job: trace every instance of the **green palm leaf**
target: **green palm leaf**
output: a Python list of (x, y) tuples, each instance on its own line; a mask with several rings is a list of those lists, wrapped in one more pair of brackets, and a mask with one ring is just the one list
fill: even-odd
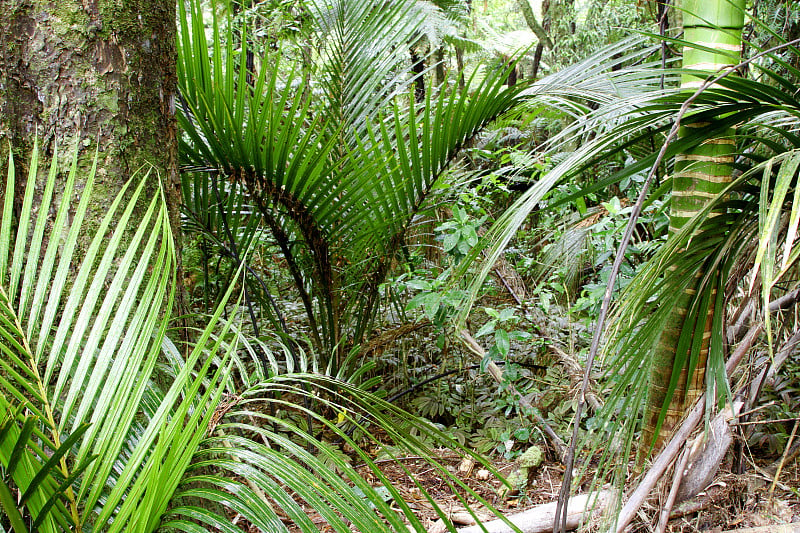
[[(181, 461), (188, 461), (213, 409), (203, 407), (195, 397), (212, 405), (222, 389), (219, 376), (203, 389), (190, 379), (196, 366), (209, 372), (210, 361), (200, 365), (201, 348), (192, 356), (137, 435), (135, 430), (143, 421), (140, 406), (158, 359), (168, 318), (162, 310), (172, 302), (174, 251), (164, 200), (158, 189), (132, 224), (134, 209), (151, 180), (147, 175), (124, 187), (91, 239), (78, 246), (94, 178), (94, 167), (86, 175), (82, 199), (70, 217), (72, 191), (78, 178), (76, 155), (59, 204), (54, 201), (56, 162), (51, 166), (39, 205), (34, 205), (35, 185), (38, 178), (37, 153), (35, 149), (19, 216), (15, 218), (10, 202), (6, 202), (0, 227), (6, 241), (0, 262), (4, 266), (0, 288), (0, 334), (2, 342), (0, 401), (6, 410), (12, 406), (30, 412), (11, 454), (0, 458), (23, 496), (21, 501), (38, 531), (61, 531), (69, 522), (86, 529), (109, 523), (109, 530), (152, 530), (158, 522), (158, 506), (178, 481), (168, 476), (152, 477), (157, 468), (171, 467), (170, 476), (180, 472)], [(14, 191), (15, 169), (10, 161), (7, 188)], [(49, 454), (39, 449), (32, 439), (43, 443)], [(135, 526), (125, 523), (134, 512)], [(10, 230), (16, 221), (17, 230), (13, 239)], [(223, 372), (223, 363), (210, 376)], [(130, 453), (122, 454), (123, 445), (130, 447)], [(46, 215), (56, 212), (51, 224)]]
[[(458, 447), (434, 427), (407, 414), (345, 381), (312, 374), (281, 374), (253, 384), (236, 395), (210, 436), (201, 445), (176, 496), (176, 505), (170, 511), (164, 525), (183, 531), (193, 531), (195, 521), (223, 531), (240, 531), (224, 513), (234, 512), (262, 531), (288, 531), (288, 523), (304, 531), (319, 531), (319, 523), (308, 516), (311, 509), (335, 531), (401, 531), (407, 530), (406, 521), (417, 531), (425, 530), (401, 495), (369, 455), (353, 439), (346, 427), (308, 410), (289, 398), (307, 396), (323, 402), (323, 409), (344, 414), (345, 419), (368, 438), (375, 426), (406, 452), (426, 458), (445, 480), (491, 507), (438, 463), (425, 445), (398, 428), (410, 424), (420, 432), (441, 441), (443, 445)], [(318, 427), (331, 434), (331, 440), (314, 437), (287, 418), (267, 414), (271, 409), (313, 417)], [(362, 461), (380, 483), (377, 487), (367, 483), (338, 447), (345, 444), (355, 450), (357, 460)], [(438, 512), (445, 514), (423, 487), (418, 487)], [(390, 505), (382, 491), (391, 495), (395, 506)], [(372, 437), (372, 444), (386, 446)]]
[(347, 0), (317, 1), (309, 4), (320, 44), (313, 72), (303, 65), (283, 65), (277, 55), (263, 58), (250, 86), (242, 63), (235, 60), (246, 53), (246, 39), (233, 39), (231, 20), (219, 21), (212, 9), (211, 40), (206, 39), (203, 12), (198, 1), (182, 7), (179, 55), (179, 81), (184, 103), (180, 119), (188, 140), (182, 147), (187, 168), (221, 173), (244, 187), (252, 203), (257, 206), (286, 258), (310, 320), (316, 352), (345, 352), (344, 338), (359, 342), (367, 329), (377, 297), (377, 290), (411, 220), (466, 141), (488, 123), (519, 103), (523, 85), (506, 89), (504, 73), (481, 72), (485, 77), (464, 91), (453, 89), (428, 95), (422, 109), (413, 108), (407, 50), (417, 38), (423, 11), (433, 9), (428, 3), (403, 0), (378, 3)]
[[(64, 504), (68, 500), (64, 490), (69, 486), (60, 483), (59, 461), (69, 449), (72, 443), (82, 432), (78, 432), (54, 452), (52, 457), (48, 458), (45, 452), (37, 444), (37, 440), (34, 435), (37, 419), (33, 416), (22, 417), (19, 406), (15, 411), (8, 410), (4, 402), (0, 400), (2, 404), (2, 423), (0, 423), (0, 463), (3, 467), (0, 471), (0, 504), (15, 530), (23, 532), (37, 531), (40, 526), (45, 528), (64, 527), (74, 523)], [(22, 497), (16, 497), (12, 494), (13, 486), (22, 493)], [(29, 515), (26, 520), (22, 513)]]
[[(251, 356), (264, 348), (260, 341), (248, 342), (222, 316), (234, 287), (233, 283), (191, 348), (181, 351), (166, 337), (175, 284), (173, 243), (164, 198), (147, 173), (127, 183), (89, 240), (80, 240), (85, 233), (86, 198), (68, 218), (69, 198), (54, 201), (54, 194), (45, 194), (39, 206), (34, 199), (38, 168), (33, 164), (18, 218), (7, 201), (0, 222), (0, 233), (11, 240), (2, 250), (4, 270), (0, 287), (0, 420), (0, 503), (16, 529), (55, 532), (64, 530), (150, 532), (164, 526), (192, 532), (212, 527), (226, 532), (239, 530), (229, 520), (237, 512), (263, 531), (280, 530), (286, 515), (305, 530), (314, 530), (303, 507), (310, 504), (335, 530), (406, 531), (406, 519), (420, 532), (424, 528), (372, 460), (344, 428), (311, 409), (314, 402), (331, 411), (348, 413), (348, 423), (357, 431), (365, 431), (367, 424), (378, 426), (396, 443), (428, 459), (445, 477), (449, 474), (403, 424), (429, 434), (447, 446), (455, 446), (443, 433), (345, 381), (312, 374), (282, 374), (287, 369), (296, 371), (319, 370), (302, 354), (287, 353), (286, 361), (268, 353), (266, 366), (255, 365), (236, 354), (240, 346)], [(350, 445), (394, 497), (400, 513), (386, 502), (378, 488), (370, 486), (330, 440), (314, 436), (294, 422), (312, 416), (315, 426)], [(85, 195), (93, 188), (94, 168), (82, 176), (74, 162), (64, 188), (69, 192), (83, 178)], [(44, 189), (55, 191), (56, 164), (52, 165)], [(221, 405), (225, 393), (242, 396), (240, 404)], [(7, 180), (13, 192), (15, 175), (12, 160)], [(16, 258), (26, 257), (39, 265), (35, 270)], [(38, 212), (55, 213), (52, 224)]]

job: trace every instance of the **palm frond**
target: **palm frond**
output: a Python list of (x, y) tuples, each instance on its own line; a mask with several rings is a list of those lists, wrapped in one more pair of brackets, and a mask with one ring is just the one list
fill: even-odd
[(179, 81), (184, 102), (181, 123), (188, 133), (185, 163), (194, 169), (210, 169), (238, 182), (259, 210), (285, 256), (309, 318), (316, 351), (339, 351), (345, 328), (357, 343), (366, 329), (375, 305), (376, 291), (410, 221), (464, 144), (480, 129), (518, 103), (523, 86), (504, 88), (505, 73), (483, 73), (483, 78), (464, 91), (449, 89), (435, 96), (431, 90), (420, 110), (413, 106), (407, 51), (417, 37), (423, 9), (434, 9), (426, 3), (399, 0), (380, 4), (343, 0), (311, 2), (310, 6), (322, 44), (313, 74), (300, 65), (282, 65), (276, 56), (268, 69), (265, 60), (250, 86), (243, 66), (234, 59), (244, 53), (225, 29), (231, 26), (211, 19), (212, 39), (207, 40), (199, 1), (183, 8), (179, 56)]
[[(71, 486), (77, 476), (81, 475), (93, 458), (74, 468), (72, 475), (66, 478), (60, 469), (62, 461), (88, 427), (82, 426), (55, 449), (42, 447), (36, 434), (37, 426), (41, 427), (42, 421), (31, 415), (21, 416), (22, 406), (18, 406), (14, 411), (9, 410), (5, 400), (0, 398), (2, 417), (0, 424), (0, 462), (3, 466), (0, 478), (0, 504), (15, 531), (49, 531), (53, 528), (74, 528), (75, 522), (66, 505), (69, 501)], [(12, 487), (18, 491), (16, 498), (12, 493)]]
[[(125, 186), (89, 241), (77, 243), (85, 228), (85, 200), (70, 221), (68, 199), (56, 203), (48, 193), (37, 207), (33, 198), (39, 168), (32, 164), (20, 217), (8, 202), (0, 220), (0, 233), (12, 240), (3, 252), (5, 269), (0, 286), (0, 417), (0, 504), (20, 531), (60, 531), (74, 527), (89, 530), (149, 532), (163, 526), (191, 532), (213, 527), (224, 532), (242, 530), (230, 521), (237, 512), (263, 531), (286, 530), (282, 519), (288, 516), (303, 530), (317, 530), (305, 511), (310, 505), (337, 531), (406, 531), (406, 520), (418, 531), (424, 530), (412, 510), (352, 434), (356, 432), (372, 446), (379, 444), (367, 429), (379, 427), (391, 442), (428, 459), (454, 487), (466, 490), (434, 457), (426, 444), (413, 436), (410, 427), (447, 445), (457, 447), (444, 433), (363, 390), (375, 382), (352, 375), (355, 383), (296, 371), (319, 370), (302, 355), (287, 350), (286, 356), (267, 355), (268, 366), (255, 366), (237, 351), (252, 355), (265, 349), (258, 341), (245, 343), (232, 322), (221, 319), (235, 285), (231, 286), (190, 350), (180, 351), (166, 336), (175, 284), (173, 243), (164, 198), (157, 187), (149, 202), (141, 202), (152, 176), (144, 173)], [(339, 450), (337, 440), (351, 447), (386, 489), (371, 486)], [(82, 177), (74, 164), (64, 189), (71, 191), (78, 179), (85, 179), (85, 193), (92, 189), (94, 170)], [(44, 189), (55, 190), (56, 166), (52, 166)], [(55, 211), (56, 225), (30, 213)], [(27, 254), (38, 263), (35, 269), (13, 259)], [(301, 426), (308, 416), (321, 435)], [(384, 490), (392, 495), (400, 513), (384, 498)], [(13, 160), (8, 179), (15, 190)], [(41, 284), (34, 274), (48, 278)], [(6, 296), (13, 285), (13, 299)]]
[[(467, 300), (455, 320), (459, 325), (464, 323), (475, 298), (497, 259), (521, 226), (557, 184), (579, 175), (585, 168), (637, 143), (642, 139), (657, 136), (667, 128), (668, 112), (656, 108), (656, 104), (676, 90), (659, 88), (660, 76), (647, 61), (640, 65), (654, 50), (640, 37), (613, 44), (584, 61), (538, 81), (522, 94), (528, 98), (526, 110), (550, 110), (567, 115), (571, 120), (566, 128), (538, 149), (548, 155), (556, 154), (553, 167), (545, 173), (499, 217), (482, 241), (462, 263), (459, 271), (464, 275), (485, 247), (489, 246), (479, 272), (472, 278)], [(644, 169), (650, 159), (628, 166), (610, 177), (588, 185), (564, 201), (587, 194)], [(594, 110), (582, 103), (580, 99), (588, 99), (598, 106)], [(677, 145), (670, 153), (677, 153)], [(622, 66), (617, 71), (612, 65)]]
[(316, 0), (310, 3), (313, 7), (312, 11), (324, 44), (319, 56), (325, 67), (319, 80), (327, 97), (329, 109), (343, 125), (343, 141), (353, 147), (364, 126), (376, 116), (376, 111), (384, 108), (398, 92), (403, 93), (410, 82), (407, 72), (407, 50), (417, 39), (421, 27), (427, 16), (438, 11), (425, 2), (412, 2), (401, 0), (377, 3), (369, 1), (355, 2), (348, 0)]
[[(352, 384), (325, 376), (295, 373), (277, 375), (251, 386), (234, 396), (196, 456), (165, 524), (183, 531), (192, 531), (192, 519), (214, 528), (227, 519), (215, 507), (214, 503), (224, 504), (220, 510), (235, 511), (248, 523), (266, 531), (288, 531), (288, 522), (303, 531), (318, 531), (322, 520), (335, 531), (406, 531), (407, 523), (416, 531), (426, 531), (412, 509), (378, 466), (374, 459), (352, 435), (353, 430), (368, 440), (370, 446), (393, 446), (426, 459), (442, 476), (447, 483), (466, 491), (484, 505), (490, 506), (450, 474), (430, 452), (429, 447), (411, 436), (409, 426), (449, 446), (458, 447), (433, 426), (403, 412)], [(310, 414), (326, 438), (315, 437), (294, 423), (292, 412), (301, 419)], [(321, 416), (318, 409), (309, 412), (296, 398), (307, 397), (322, 402), (322, 409), (335, 414), (333, 421)], [(341, 446), (351, 447), (363, 465), (353, 465), (350, 458), (341, 451)], [(368, 469), (378, 482), (377, 486), (366, 482), (360, 468)], [(444, 512), (420, 485), (423, 495), (443, 517)], [(377, 431), (387, 435), (380, 442), (371, 435)], [(223, 471), (224, 477), (209, 475), (209, 471)], [(283, 416), (270, 415), (269, 411), (284, 412)], [(197, 505), (196, 501), (208, 501), (207, 505)], [(232, 526), (227, 530), (240, 531)]]
[[(14, 482), (25, 494), (26, 508), (39, 531), (56, 531), (69, 522), (89, 527), (108, 523), (107, 530), (145, 531), (153, 528), (150, 512), (177, 483), (181, 461), (187, 461), (213, 409), (196, 402), (195, 395), (213, 405), (222, 389), (218, 378), (205, 390), (191, 380), (191, 369), (201, 365), (199, 351), (186, 361), (187, 368), (181, 372), (137, 435), (136, 429), (144, 421), (140, 408), (160, 353), (168, 316), (163, 311), (172, 304), (174, 252), (165, 202), (157, 186), (152, 188), (152, 178), (145, 173), (123, 187), (91, 239), (78, 246), (96, 171), (93, 167), (85, 177), (83, 197), (72, 214), (70, 202), (78, 175), (75, 156), (60, 203), (55, 204), (53, 193), (57, 171), (55, 156), (34, 218), (33, 214), (38, 154), (35, 149), (20, 214), (16, 219), (12, 209), (3, 210), (1, 226), (10, 246), (3, 251), (3, 283), (0, 287), (0, 335), (4, 336), (0, 395), (3, 405), (31, 413), (25, 425), (57, 461), (56, 468), (43, 451), (18, 439), (18, 450), (26, 449), (28, 468), (15, 470)], [(149, 184), (154, 193), (133, 224), (135, 207)], [(12, 162), (7, 180), (13, 191), (15, 175)], [(168, 468), (169, 476), (153, 476), (153, 472)], [(8, 230), (15, 221), (17, 229), (14, 239)], [(55, 212), (54, 223), (47, 222), (49, 212)], [(5, 456), (3, 466), (7, 469), (12, 458)]]

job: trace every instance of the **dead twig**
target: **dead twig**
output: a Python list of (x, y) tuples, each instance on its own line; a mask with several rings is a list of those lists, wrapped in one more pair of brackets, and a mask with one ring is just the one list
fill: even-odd
[(654, 533), (664, 533), (670, 518), (670, 514), (677, 497), (680, 486), (690, 454), (690, 447), (686, 445), (679, 461), (674, 470), (672, 485), (666, 502), (661, 510), (658, 524)]
[(682, 502), (673, 508), (670, 514), (670, 520), (686, 516), (695, 514), (721, 502), (729, 497), (729, 489), (725, 486), (714, 486), (707, 489), (702, 497), (698, 496), (697, 498)]
[(800, 533), (800, 524), (787, 524), (783, 525), (770, 525), (750, 528), (731, 530), (723, 532), (721, 533)]
[(798, 425), (800, 424), (800, 420), (796, 420), (792, 431), (781, 459), (778, 465), (776, 472), (769, 490), (769, 495), (772, 499), (774, 492), (774, 490), (777, 484), (787, 456), (790, 450), (798, 429)]

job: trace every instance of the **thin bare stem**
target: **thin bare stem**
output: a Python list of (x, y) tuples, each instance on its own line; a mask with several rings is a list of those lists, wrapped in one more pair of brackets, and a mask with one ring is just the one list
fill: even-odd
[(777, 469), (769, 490), (769, 497), (772, 498), (774, 493), (774, 490), (777, 484), (788, 454), (796, 435), (798, 429), (798, 425), (800, 425), (800, 419), (796, 419), (790, 436), (788, 441), (783, 455)]
[(673, 482), (666, 502), (661, 510), (658, 524), (655, 533), (664, 533), (668, 524), (671, 511), (674, 505), (690, 454), (690, 447), (688, 444), (684, 446), (684, 451), (674, 469), (673, 476)]

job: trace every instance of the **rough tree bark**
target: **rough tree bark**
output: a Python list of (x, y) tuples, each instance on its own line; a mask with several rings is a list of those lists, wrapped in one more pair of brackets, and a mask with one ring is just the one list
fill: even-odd
[[(90, 165), (95, 149), (99, 150), (98, 171), (90, 216), (98, 221), (123, 184), (140, 168), (152, 168), (164, 183), (171, 209), (174, 231), (178, 231), (179, 180), (177, 170), (177, 127), (174, 115), (176, 97), (175, 0), (0, 0), (0, 99), (0, 165), (6, 165), (9, 145), (17, 157), (19, 171), (23, 177), (28, 170), (23, 166), (35, 138), (39, 138), (41, 154), (51, 155), (56, 145), (62, 158), (71, 158), (76, 142), (81, 146), (80, 166)], [(156, 192), (156, 181), (152, 180), (152, 194)], [(83, 187), (79, 185), (75, 194), (80, 195)]]

